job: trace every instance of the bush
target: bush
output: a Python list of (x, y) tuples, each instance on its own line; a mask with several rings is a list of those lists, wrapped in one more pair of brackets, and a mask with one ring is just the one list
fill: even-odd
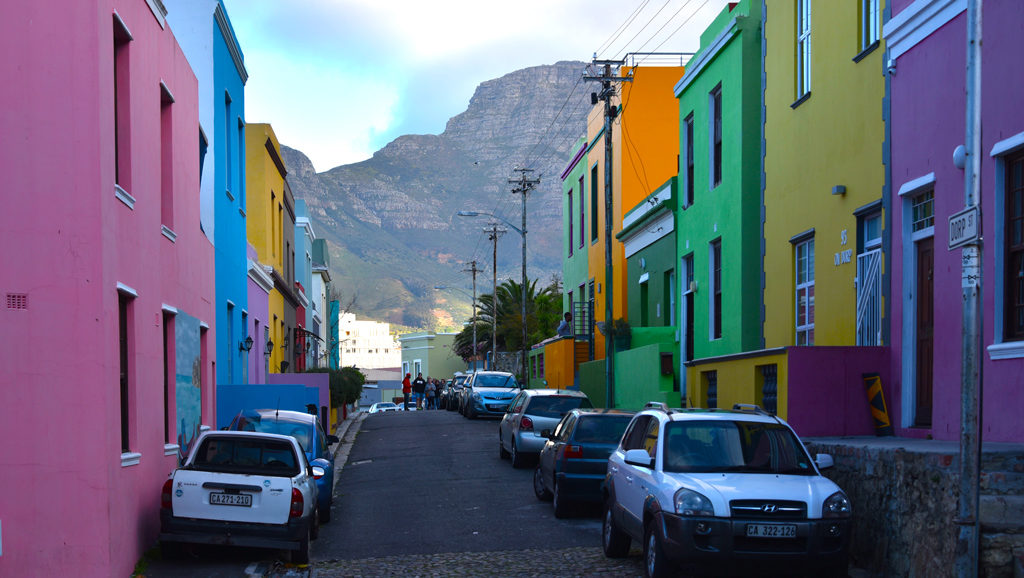
[(326, 368), (309, 368), (306, 373), (329, 373), (329, 385), (331, 396), (331, 403), (333, 407), (355, 403), (361, 398), (363, 385), (366, 380), (364, 374), (354, 367), (345, 367), (337, 370)]

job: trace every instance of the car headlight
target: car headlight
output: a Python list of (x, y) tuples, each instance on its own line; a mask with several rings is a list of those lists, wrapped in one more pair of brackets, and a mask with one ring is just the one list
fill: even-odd
[(841, 491), (832, 494), (823, 504), (823, 518), (834, 518), (849, 517), (852, 512), (850, 502), (845, 494)]
[(473, 393), (471, 396), (472, 399), (477, 401), (481, 400), (481, 397), (479, 393)]
[(686, 516), (714, 516), (713, 507), (709, 499), (703, 495), (695, 491), (684, 488), (676, 492), (674, 498), (675, 509), (676, 513)]

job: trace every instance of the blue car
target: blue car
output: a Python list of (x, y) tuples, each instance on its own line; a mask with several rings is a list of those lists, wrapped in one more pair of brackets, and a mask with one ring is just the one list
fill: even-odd
[(490, 371), (479, 371), (470, 375), (464, 385), (463, 393), (465, 400), (463, 407), (463, 415), (471, 420), (481, 416), (502, 417), (511, 402), (519, 392), (520, 387), (514, 375), (508, 372)]
[(302, 448), (310, 465), (322, 467), (326, 474), (315, 478), (318, 491), (318, 505), (321, 523), (328, 523), (331, 518), (331, 508), (333, 501), (334, 471), (334, 456), (329, 446), (340, 442), (336, 435), (326, 435), (318, 416), (304, 412), (268, 409), (244, 410), (235, 417), (226, 429), (236, 431), (250, 431), (288, 435), (294, 437)]

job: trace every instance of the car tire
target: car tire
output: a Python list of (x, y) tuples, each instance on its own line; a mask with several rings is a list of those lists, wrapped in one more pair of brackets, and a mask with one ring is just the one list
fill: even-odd
[(477, 415), (475, 409), (473, 405), (467, 405), (466, 416), (467, 418), (471, 420), (476, 419)]
[(309, 536), (311, 540), (317, 540), (319, 537), (319, 527), (321, 523), (320, 510), (319, 506), (314, 510), (313, 519), (310, 526)]
[(668, 560), (664, 553), (656, 528), (656, 526), (652, 521), (645, 526), (643, 555), (644, 567), (644, 575), (648, 578), (665, 578), (673, 574)]
[(502, 460), (508, 459), (510, 456), (510, 454), (504, 447), (502, 439), (499, 434), (499, 458)]
[(300, 541), (298, 550), (292, 551), (290, 557), (292, 563), (299, 564), (309, 564), (310, 558), (310, 530), (307, 530), (306, 536)]
[(539, 464), (535, 469), (533, 480), (533, 486), (536, 497), (542, 501), (550, 501), (552, 498), (552, 493), (545, 487), (543, 480), (543, 473)]
[(570, 509), (571, 503), (562, 496), (556, 480), (552, 493), (553, 510), (555, 518), (562, 519), (568, 517), (571, 507)]
[(518, 469), (525, 467), (526, 463), (526, 457), (522, 453), (518, 451), (516, 443), (514, 437), (511, 443), (511, 464), (513, 468)]
[(603, 515), (602, 534), (602, 548), (606, 557), (611, 558), (623, 558), (628, 555), (631, 544), (631, 539), (628, 534), (619, 529), (615, 523), (612, 514), (611, 502), (610, 501), (605, 504)]

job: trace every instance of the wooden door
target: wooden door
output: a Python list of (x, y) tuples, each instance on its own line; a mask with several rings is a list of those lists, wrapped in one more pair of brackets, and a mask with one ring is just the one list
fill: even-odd
[(916, 363), (916, 397), (915, 426), (930, 426), (932, 422), (933, 384), (933, 343), (934, 321), (933, 283), (934, 261), (934, 245), (933, 238), (929, 237), (918, 242), (916, 246), (917, 254)]

